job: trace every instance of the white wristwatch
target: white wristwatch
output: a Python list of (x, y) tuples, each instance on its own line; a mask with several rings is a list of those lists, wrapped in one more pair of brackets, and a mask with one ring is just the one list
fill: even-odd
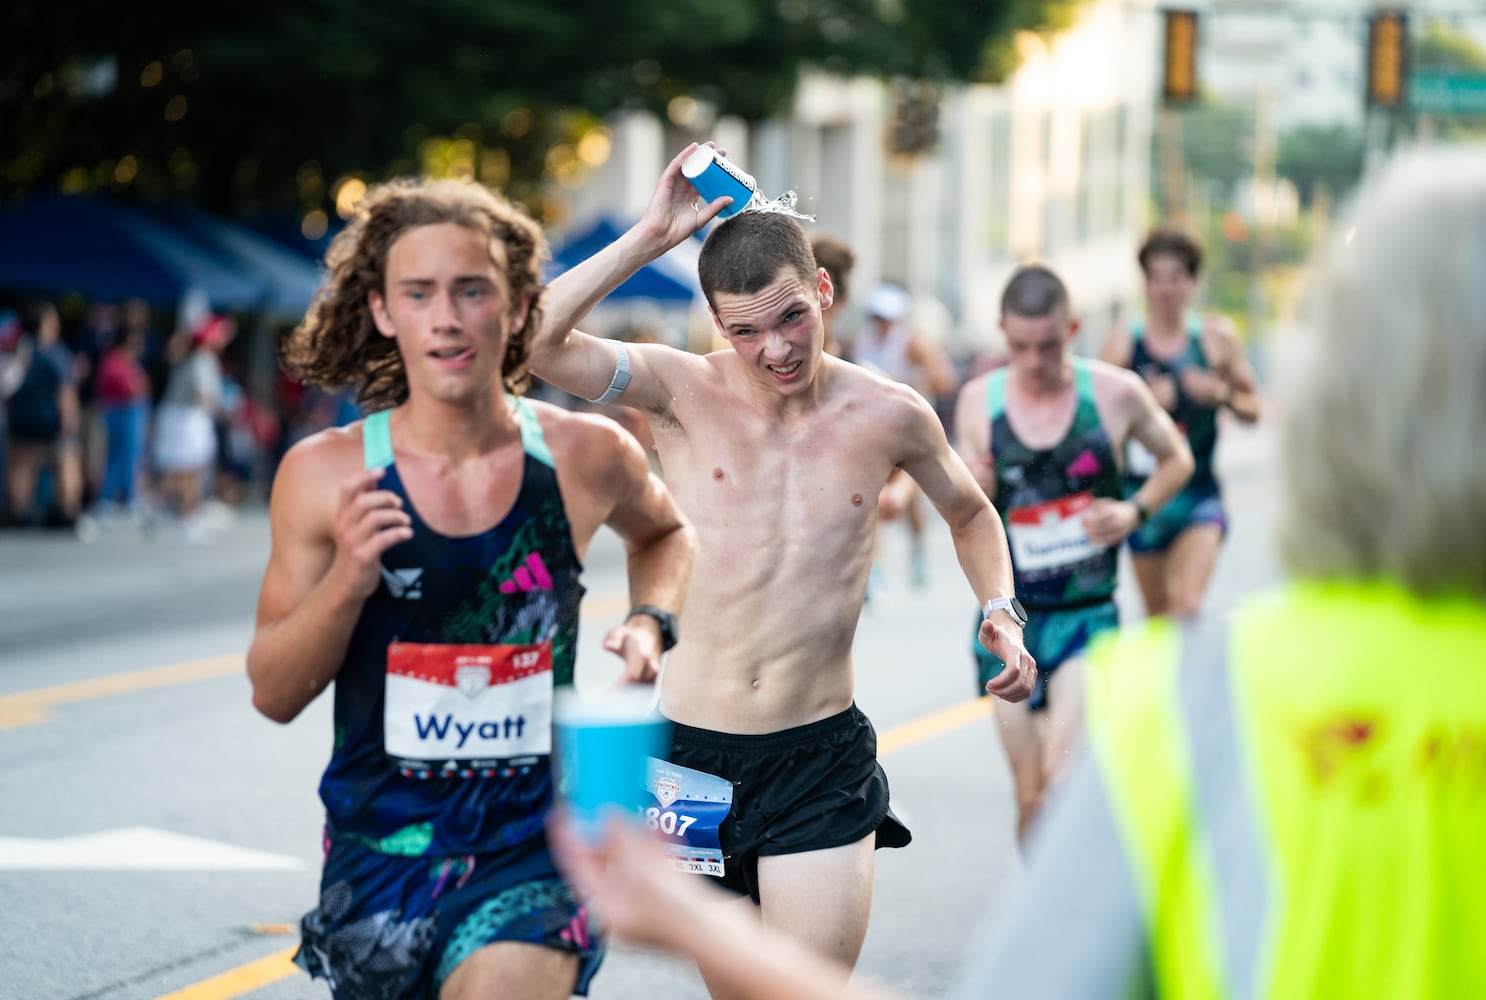
[(983, 608), (983, 619), (989, 617), (994, 611), (1006, 610), (1020, 627), (1025, 627), (1028, 621), (1028, 616), (1024, 607), (1016, 597), (997, 597), (987, 600)]

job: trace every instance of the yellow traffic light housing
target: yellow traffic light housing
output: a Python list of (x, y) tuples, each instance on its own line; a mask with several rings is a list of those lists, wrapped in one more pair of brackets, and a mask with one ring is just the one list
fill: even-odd
[(1403, 108), (1407, 97), (1407, 47), (1408, 43), (1407, 14), (1397, 11), (1378, 12), (1370, 17), (1367, 42), (1366, 102), (1368, 106), (1386, 108)]
[(1166, 104), (1187, 104), (1196, 101), (1198, 97), (1197, 51), (1198, 41), (1198, 13), (1190, 10), (1165, 10), (1164, 15), (1164, 48), (1162, 82), (1162, 98)]

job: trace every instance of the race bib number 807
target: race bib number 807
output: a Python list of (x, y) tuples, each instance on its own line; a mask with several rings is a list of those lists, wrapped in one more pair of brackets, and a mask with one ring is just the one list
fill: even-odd
[(638, 809), (647, 827), (661, 835), (663, 848), (678, 870), (721, 878), (724, 874), (724, 858), (720, 843), (720, 828), (732, 806), (732, 783), (720, 777), (677, 765), (653, 757), (648, 759), (646, 784), (647, 796)]

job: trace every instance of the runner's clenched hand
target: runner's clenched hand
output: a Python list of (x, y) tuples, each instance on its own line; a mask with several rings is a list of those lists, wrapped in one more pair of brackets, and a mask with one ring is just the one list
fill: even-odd
[(331, 571), (344, 579), (352, 593), (362, 598), (369, 597), (376, 589), (379, 578), (380, 557), (389, 548), (412, 537), (411, 517), (404, 509), (402, 498), (391, 492), (374, 488), (385, 472), (381, 469), (361, 470), (341, 487), (333, 534), (336, 552)]
[(658, 627), (654, 621), (642, 615), (637, 615), (611, 629), (603, 639), (603, 648), (620, 656), (624, 662), (624, 674), (619, 683), (654, 683), (659, 675), (661, 656), (661, 642)]
[(1109, 547), (1120, 543), (1139, 526), (1139, 512), (1133, 502), (1103, 497), (1095, 500), (1082, 517), (1081, 523), (1090, 541), (1097, 546)]
[(988, 618), (982, 622), (979, 633), (979, 641), (984, 648), (1002, 658), (1006, 667), (986, 684), (986, 692), (1009, 702), (1019, 702), (1031, 696), (1037, 677), (1036, 660), (1025, 649), (1020, 631), (997, 623)]

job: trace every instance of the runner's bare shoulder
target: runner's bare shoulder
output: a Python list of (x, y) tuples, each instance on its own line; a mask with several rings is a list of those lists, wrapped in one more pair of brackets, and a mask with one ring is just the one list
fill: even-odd
[(364, 448), (362, 433), (363, 419), (346, 425), (322, 429), (303, 438), (289, 448), (280, 465), (276, 478), (286, 475), (296, 477), (303, 475), (322, 480), (329, 484), (337, 484), (344, 478), (365, 467)]

